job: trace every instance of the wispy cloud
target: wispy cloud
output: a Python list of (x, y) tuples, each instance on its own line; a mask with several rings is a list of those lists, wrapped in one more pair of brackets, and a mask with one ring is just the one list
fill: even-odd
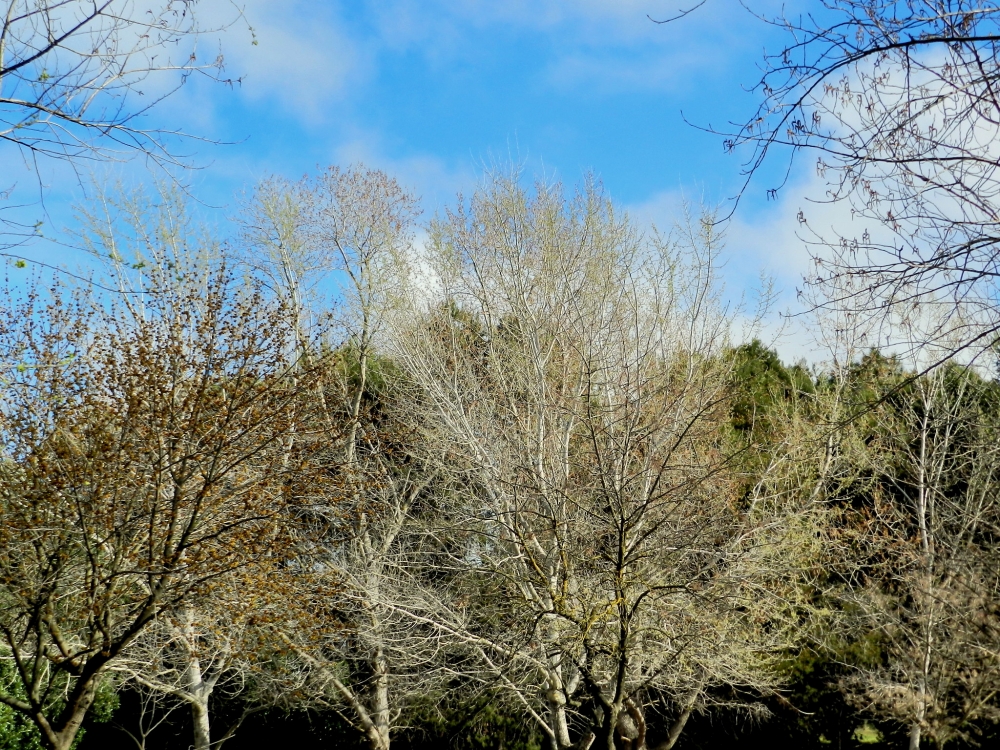
[[(254, 102), (270, 102), (310, 120), (324, 119), (336, 103), (367, 80), (372, 70), (373, 61), (369, 50), (352, 35), (340, 14), (338, 3), (317, 3), (306, 0), (247, 0), (242, 3), (243, 18), (227, 27), (218, 40), (225, 54), (228, 75), (240, 80), (240, 93)], [(226, 3), (203, 5), (203, 21), (207, 26), (221, 25), (232, 18), (232, 10)]]

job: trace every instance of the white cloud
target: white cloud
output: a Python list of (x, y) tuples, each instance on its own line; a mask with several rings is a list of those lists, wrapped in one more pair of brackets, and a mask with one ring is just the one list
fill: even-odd
[(693, 69), (702, 69), (717, 62), (705, 51), (703, 55), (697, 50), (686, 52), (673, 51), (667, 52), (657, 49), (634, 53), (624, 53), (619, 50), (596, 51), (592, 50), (582, 50), (561, 56), (547, 68), (545, 78), (556, 88), (572, 88), (584, 86), (591, 90), (610, 92), (653, 90), (662, 91), (677, 89), (690, 83)]
[(481, 29), (500, 25), (524, 29), (550, 31), (558, 27), (576, 27), (576, 31), (594, 31), (600, 26), (602, 40), (619, 39), (624, 35), (635, 36), (639, 29), (652, 26), (645, 14), (659, 4), (653, 0), (546, 0), (507, 0), (503, 3), (487, 0), (388, 0), (376, 6), (373, 12), (382, 37), (395, 47), (421, 46), (434, 39), (456, 41), (454, 31), (463, 27)]
[[(779, 193), (778, 200), (751, 212), (747, 206), (740, 206), (734, 215), (719, 228), (725, 234), (720, 275), (732, 307), (739, 310), (733, 333), (737, 340), (755, 336), (777, 350), (784, 360), (794, 362), (803, 359), (815, 363), (826, 360), (834, 354), (830, 347), (842, 347), (843, 342), (821, 339), (816, 317), (811, 314), (805, 297), (806, 281), (813, 271), (812, 254), (825, 254), (825, 242), (838, 242), (840, 237), (860, 238), (867, 228), (872, 238), (886, 234), (884, 228), (858, 218), (847, 202), (819, 203), (809, 199), (825, 193), (825, 181), (817, 175), (801, 173)], [(662, 232), (668, 231), (687, 209), (696, 214), (705, 205), (702, 196), (668, 189), (650, 196), (646, 200), (628, 207), (630, 215), (642, 226), (653, 224)], [(761, 294), (768, 292), (767, 283), (772, 284), (773, 297), (770, 308), (760, 320), (755, 319), (755, 306)], [(873, 328), (863, 342), (865, 346), (886, 345)]]
[[(391, 0), (381, 4), (380, 18), (385, 29), (395, 29), (395, 34), (423, 13), (422, 29), (437, 28), (450, 22), (482, 28), (499, 24), (526, 29), (549, 31), (559, 28), (570, 31), (580, 40), (603, 45), (637, 41), (643, 39), (660, 41), (671, 25), (654, 23), (652, 19), (668, 19), (696, 4), (697, 0), (688, 2), (672, 0), (507, 0), (503, 3), (492, 0)], [(728, 0), (716, 0), (688, 17), (693, 22), (715, 15), (717, 6), (733, 4)], [(438, 20), (427, 23), (429, 18)]]
[[(238, 4), (213, 0), (198, 5), (198, 23), (203, 32), (197, 40), (198, 58), (207, 63), (222, 55), (226, 67), (220, 78), (232, 80), (233, 95), (245, 97), (255, 103), (270, 102), (274, 107), (295, 113), (296, 117), (315, 123), (325, 120), (334, 105), (349, 95), (368, 79), (374, 64), (368, 49), (350, 34), (337, 12), (337, 3), (316, 3), (309, 0), (239, 0)], [(200, 117), (201, 126), (214, 121), (221, 97), (217, 86), (195, 75), (189, 83), (158, 106), (159, 113), (168, 120), (181, 118), (185, 123)], [(176, 82), (176, 77), (160, 76), (144, 85), (147, 95), (165, 94)]]
[(274, 100), (275, 105), (290, 109), (310, 119), (320, 118), (330, 104), (345, 96), (351, 88), (366, 80), (370, 70), (370, 62), (366, 51), (347, 32), (332, 6), (302, 0), (251, 0), (246, 5), (245, 15), (255, 34), (255, 46), (235, 24), (229, 39), (225, 39), (229, 74), (242, 78), (242, 90), (251, 100)]
[[(737, 13), (749, 17), (736, 0), (710, 0), (681, 21), (660, 26), (649, 19), (671, 17), (697, 0), (386, 0), (380, 3), (367, 0), (240, 0), (245, 17), (233, 23), (234, 6), (227, 2), (201, 3), (198, 10), (204, 28), (227, 28), (220, 34), (208, 34), (199, 42), (203, 56), (213, 58), (217, 45), (226, 56), (226, 75), (242, 81), (235, 94), (257, 102), (268, 101), (314, 124), (326, 122), (339, 104), (362, 93), (367, 83), (375, 78), (386, 53), (416, 53), (433, 65), (461, 66), (480, 53), (483, 32), (534, 33), (551, 37), (552, 45), (536, 71), (541, 82), (556, 89), (588, 87), (616, 90), (664, 90), (691, 83), (694, 70), (722, 69), (730, 55), (748, 42), (735, 19)], [(203, 118), (211, 118), (211, 102), (198, 100), (187, 89), (168, 103), (172, 113), (198, 111)]]

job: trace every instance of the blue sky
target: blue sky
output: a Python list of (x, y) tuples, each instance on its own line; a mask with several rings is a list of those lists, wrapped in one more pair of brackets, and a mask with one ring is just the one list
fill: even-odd
[[(756, 101), (746, 90), (757, 81), (763, 49), (778, 47), (782, 39), (733, 0), (711, 0), (681, 21), (659, 26), (648, 19), (673, 16), (692, 0), (245, 0), (245, 20), (202, 46), (223, 45), (228, 74), (244, 81), (232, 88), (193, 79), (149, 116), (149, 124), (181, 128), (231, 145), (191, 144), (192, 160), (204, 168), (189, 176), (194, 194), (218, 211), (205, 210), (213, 221), (224, 221), (239, 192), (270, 173), (294, 178), (325, 164), (359, 161), (388, 170), (422, 196), (428, 214), (442, 208), (461, 190), (470, 191), (483, 164), (512, 159), (523, 162), (528, 172), (573, 183), (589, 170), (599, 175), (614, 198), (643, 220), (669, 226), (681, 198), (723, 205), (742, 185), (740, 158), (724, 154), (721, 139), (684, 123), (717, 124), (749, 117)], [(764, 199), (783, 163), (779, 159), (751, 185), (728, 230), (728, 284), (736, 292), (756, 282), (760, 270), (772, 274), (790, 303), (798, 277), (808, 265), (793, 219), (813, 178), (798, 174), (776, 203)], [(72, 177), (52, 167), (45, 175), (49, 225), (63, 222), (81, 190)], [(219, 0), (206, 0), (201, 6), (208, 22), (222, 22), (231, 11)], [(13, 154), (0, 151), (0, 169), (17, 176), (25, 171)], [(128, 180), (144, 179), (141, 169), (121, 168)], [(769, 0), (754, 5), (763, 12), (778, 8)], [(51, 257), (52, 250), (38, 246), (33, 251)]]
[[(211, 157), (225, 164), (225, 178), (241, 182), (262, 171), (296, 175), (326, 162), (362, 159), (394, 170), (427, 197), (430, 206), (449, 200), (455, 188), (469, 184), (481, 162), (512, 157), (573, 182), (587, 169), (599, 173), (620, 201), (638, 204), (663, 191), (690, 190), (717, 198), (730, 196), (738, 184), (739, 161), (722, 153), (721, 139), (685, 125), (680, 112), (701, 125), (745, 116), (754, 100), (741, 89), (753, 83), (767, 29), (731, 0), (714, 0), (681, 23), (659, 26), (647, 18), (674, 15), (680, 5), (662, 0), (551, 0), (488, 2), (453, 0), (318, 2), (251, 2), (245, 10), (259, 41), (252, 47), (238, 26), (224, 40), (231, 75), (243, 75), (244, 83), (232, 92), (212, 90), (201, 84), (183, 97), (200, 110), (197, 126), (222, 140), (247, 140)], [(222, 184), (218, 174), (205, 176), (209, 182)]]

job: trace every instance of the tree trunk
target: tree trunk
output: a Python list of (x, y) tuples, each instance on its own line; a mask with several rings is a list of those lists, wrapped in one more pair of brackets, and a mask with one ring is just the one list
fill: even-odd
[(194, 613), (190, 607), (184, 605), (180, 612), (182, 641), (186, 663), (184, 691), (191, 710), (194, 750), (211, 750), (212, 746), (210, 724), (209, 700), (214, 688), (215, 678), (211, 676), (207, 678), (198, 654), (198, 634), (195, 628)]
[(210, 723), (210, 717), (207, 704), (207, 695), (204, 703), (200, 700), (191, 703), (191, 713), (193, 728), (194, 750), (211, 750)]
[(71, 705), (66, 707), (61, 717), (62, 728), (56, 731), (43, 715), (32, 716), (40, 731), (42, 743), (49, 750), (69, 750), (76, 738), (82, 726), (83, 721), (94, 700), (100, 678), (94, 673), (82, 687)]
[(685, 726), (693, 711), (693, 704), (686, 707), (677, 718), (671, 727), (668, 733), (667, 739), (656, 748), (656, 750), (672, 750), (680, 736)]
[(552, 741), (553, 747), (559, 750), (566, 750), (573, 747), (573, 743), (571, 742), (567, 718), (565, 708), (565, 701), (560, 693), (551, 691), (549, 701), (549, 714), (551, 718), (551, 725), (555, 736)]
[(351, 421), (346, 447), (346, 461), (351, 464), (355, 459), (357, 434), (359, 427), (359, 421), (362, 401), (367, 382), (367, 368), (368, 358), (367, 325), (362, 334), (362, 342), (359, 348), (359, 381), (355, 392), (352, 397), (349, 408)]
[(389, 750), (390, 744), (390, 737), (389, 733), (385, 728), (372, 725), (367, 728), (366, 733), (370, 750)]
[(71, 732), (64, 731), (43, 740), (43, 744), (53, 750), (69, 750), (76, 738), (78, 730)]
[(603, 720), (596, 733), (596, 741), (594, 746), (600, 750), (617, 750), (615, 746), (616, 731), (618, 722), (618, 715), (621, 709), (617, 706), (605, 707)]
[(699, 695), (700, 695), (702, 688), (700, 683), (690, 694), (685, 702), (679, 715), (670, 728), (666, 740), (658, 745), (655, 750), (672, 750), (680, 736), (687, 722), (692, 714)]
[(617, 736), (615, 745), (623, 750), (646, 750), (646, 725), (643, 713), (639, 706), (629, 697), (624, 703), (624, 711), (620, 713), (616, 728)]
[(372, 703), (373, 731), (370, 735), (370, 742), (373, 750), (390, 750), (390, 726), (389, 683), (388, 666), (383, 652), (380, 647), (376, 652), (373, 663), (375, 677), (372, 692)]
[(71, 730), (68, 728), (60, 732), (42, 733), (42, 744), (49, 750), (69, 750), (73, 743), (79, 730), (79, 725), (76, 728)]
[(921, 742), (921, 726), (919, 721), (915, 721), (911, 726), (909, 734), (909, 742), (908, 746), (909, 750), (919, 750)]

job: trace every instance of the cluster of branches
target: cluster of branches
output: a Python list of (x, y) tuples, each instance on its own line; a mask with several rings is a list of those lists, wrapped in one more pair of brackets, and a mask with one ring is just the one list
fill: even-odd
[[(763, 19), (784, 33), (780, 50), (765, 57), (764, 74), (754, 91), (760, 99), (757, 113), (725, 134), (727, 149), (749, 153), (745, 166), (746, 178), (758, 171), (776, 148), (813, 163), (825, 192), (810, 198), (822, 203), (842, 203), (850, 207), (851, 225), (810, 226), (807, 213), (799, 213), (804, 241), (812, 245), (817, 266), (806, 282), (819, 292), (812, 302), (867, 318), (878, 314), (883, 324), (870, 344), (897, 343), (913, 348), (941, 343), (940, 360), (961, 351), (973, 356), (989, 349), (997, 339), (997, 222), (1000, 194), (996, 147), (1000, 114), (997, 86), (1000, 69), (1000, 9), (990, 3), (943, 0), (831, 0), (802, 15)], [(900, 320), (922, 320), (928, 308), (936, 310), (917, 337), (899, 342), (892, 327)]]
[[(220, 22), (204, 24), (198, 0), (157, 0), (151, 3), (132, 0), (5, 0), (0, 3), (0, 157), (11, 167), (18, 156), (36, 176), (39, 197), (44, 199), (43, 181), (37, 170), (45, 163), (63, 163), (76, 172), (139, 156), (150, 166), (165, 170), (189, 164), (180, 150), (185, 142), (209, 140), (203, 136), (149, 122), (148, 115), (194, 74), (232, 85), (235, 79), (227, 76), (221, 49), (207, 49), (206, 37), (216, 36), (242, 18), (242, 9), (227, 0), (223, 13), (209, 13)], [(0, 219), (0, 248), (5, 256), (35, 235), (38, 226), (9, 214)], [(9, 201), (18, 185), (8, 170), (0, 184), (0, 200)]]
[[(793, 175), (792, 161), (805, 157), (814, 167), (823, 192), (810, 200), (849, 208), (850, 222), (821, 227), (799, 210), (800, 239), (812, 250), (814, 265), (805, 280), (808, 304), (819, 313), (818, 337), (829, 345), (833, 364), (812, 383), (802, 407), (778, 423), (760, 407), (759, 391), (737, 400), (737, 427), (767, 444), (788, 429), (803, 436), (763, 450), (765, 457), (786, 467), (761, 478), (776, 493), (807, 494), (823, 506), (824, 549), (813, 557), (827, 569), (815, 596), (832, 605), (815, 624), (827, 645), (818, 646), (839, 665), (830, 672), (845, 696), (889, 731), (905, 730), (911, 750), (924, 743), (975, 742), (997, 718), (996, 395), (996, 385), (979, 371), (945, 363), (958, 357), (982, 365), (994, 359), (1000, 322), (997, 301), (998, 137), (1000, 61), (1000, 7), (963, 0), (825, 0), (794, 14), (760, 18), (780, 32), (778, 51), (765, 55), (755, 114), (724, 132), (726, 150), (747, 154), (744, 189), (778, 150), (791, 156), (782, 182), (767, 191), (772, 199)], [(802, 379), (748, 349), (742, 371), (784, 393), (801, 387)], [(863, 350), (881, 343), (892, 346), (904, 361)]]
[[(750, 441), (774, 442), (776, 413), (790, 429), (775, 458), (786, 467), (763, 478), (776, 492), (813, 497), (820, 520), (804, 529), (822, 531), (802, 564), (823, 566), (823, 573), (814, 579), (802, 626), (813, 634), (791, 657), (790, 671), (814, 672), (818, 661), (826, 663), (826, 688), (836, 688), (855, 718), (840, 725), (817, 722), (828, 741), (851, 742), (858, 723), (864, 717), (913, 750), (924, 744), (974, 746), (994, 732), (1000, 709), (997, 659), (1000, 564), (996, 544), (998, 530), (996, 434), (1000, 391), (995, 381), (970, 368), (949, 363), (923, 372), (919, 360), (904, 361), (862, 348), (847, 352), (845, 364), (824, 370), (810, 383), (801, 370), (787, 370), (756, 347), (740, 347), (741, 390), (751, 392), (761, 418), (739, 427)], [(803, 699), (799, 709), (827, 710), (793, 688), (787, 697)]]

